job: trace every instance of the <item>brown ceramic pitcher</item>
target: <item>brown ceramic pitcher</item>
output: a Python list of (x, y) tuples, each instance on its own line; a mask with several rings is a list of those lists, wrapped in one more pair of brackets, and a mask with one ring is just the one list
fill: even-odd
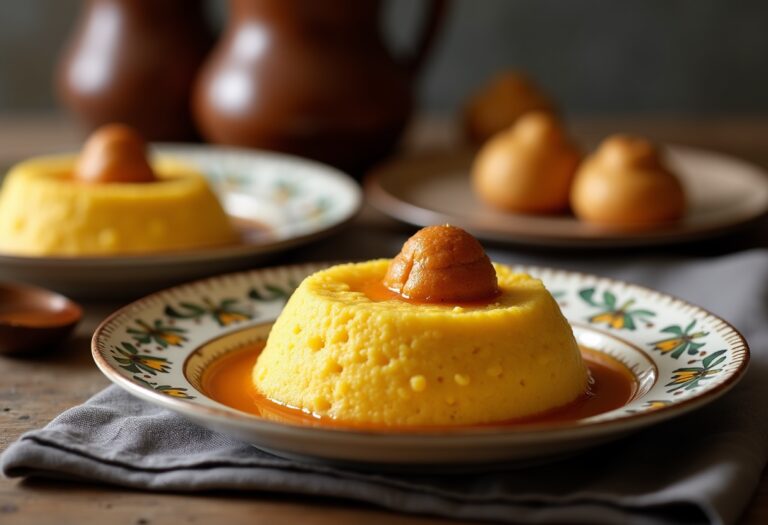
[(214, 42), (205, 17), (204, 4), (201, 0), (88, 0), (71, 43), (60, 64), (58, 75), (59, 98), (92, 129), (108, 122), (121, 122), (136, 127), (148, 140), (190, 140), (197, 136), (191, 117), (190, 102), (191, 88), (200, 65)]
[(415, 74), (426, 53), (445, 7), (446, 0), (431, 0), (415, 50), (407, 59), (396, 60), (384, 45), (380, 28), (381, 0), (230, 0), (230, 19), (224, 35), (202, 69), (194, 95), (194, 111), (200, 132), (212, 142), (284, 151), (324, 161), (357, 174), (392, 150), (412, 111)]

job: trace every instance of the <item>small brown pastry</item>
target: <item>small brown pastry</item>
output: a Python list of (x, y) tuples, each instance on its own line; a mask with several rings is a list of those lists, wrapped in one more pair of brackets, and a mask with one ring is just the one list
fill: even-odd
[(685, 213), (685, 199), (683, 187), (677, 177), (664, 163), (658, 150), (648, 141), (641, 138), (622, 135), (614, 135), (604, 140), (596, 152), (587, 158), (576, 174), (571, 193), (571, 207), (579, 219), (607, 227), (621, 229), (639, 229), (650, 228), (679, 220)]
[(470, 99), (463, 110), (463, 126), (466, 136), (474, 143), (481, 144), (497, 133), (514, 124), (518, 118), (528, 112), (534, 111), (555, 112), (555, 106), (551, 101), (531, 80), (521, 73), (513, 71), (507, 71), (499, 74), (493, 78), (474, 95)]
[(157, 179), (147, 159), (146, 145), (143, 139), (134, 129), (122, 124), (109, 124), (99, 128), (91, 134), (84, 146), (75, 166), (74, 176), (77, 181), (89, 183), (144, 183), (153, 182)]
[(546, 113), (529, 113), (523, 117), (511, 128), (498, 134), (485, 144), (476, 156), (472, 169), (472, 183), (474, 191), (487, 204), (505, 211), (517, 213), (555, 213), (564, 211), (568, 205), (570, 185), (580, 159), (580, 153), (567, 137), (555, 117)]
[(383, 283), (386, 287), (406, 298), (422, 302), (436, 303), (451, 302), (469, 302), (493, 299), (499, 292), (495, 270), (479, 242), (470, 234), (458, 227), (447, 225), (425, 227), (411, 237), (403, 246), (402, 250), (392, 261), (385, 276)]

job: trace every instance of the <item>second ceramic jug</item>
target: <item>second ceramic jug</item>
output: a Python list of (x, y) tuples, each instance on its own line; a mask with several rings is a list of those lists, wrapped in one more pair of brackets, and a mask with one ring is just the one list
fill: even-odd
[(223, 37), (203, 67), (197, 82), (194, 95), (194, 112), (199, 129), (208, 140), (219, 143), (277, 150), (314, 158), (358, 174), (393, 149), (412, 111), (415, 73), (426, 53), (444, 9), (445, 0), (431, 0), (423, 29), (414, 54), (399, 62), (388, 51), (381, 37), (380, 24), (381, 0), (230, 0), (230, 20)]

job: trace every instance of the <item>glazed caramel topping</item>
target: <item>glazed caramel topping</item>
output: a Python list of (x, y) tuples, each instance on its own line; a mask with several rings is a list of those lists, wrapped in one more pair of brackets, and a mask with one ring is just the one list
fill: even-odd
[(429, 303), (463, 302), (489, 300), (499, 294), (496, 272), (479, 242), (472, 236), (460, 228), (448, 225), (424, 227), (409, 239), (403, 246), (402, 250), (392, 261), (383, 282), (386, 287), (408, 299)]
[(75, 167), (74, 178), (81, 182), (102, 184), (103, 183), (142, 183), (153, 182), (158, 180), (147, 160), (146, 147), (144, 140), (136, 131), (129, 127), (121, 124), (110, 124), (102, 127), (93, 132), (85, 144)]

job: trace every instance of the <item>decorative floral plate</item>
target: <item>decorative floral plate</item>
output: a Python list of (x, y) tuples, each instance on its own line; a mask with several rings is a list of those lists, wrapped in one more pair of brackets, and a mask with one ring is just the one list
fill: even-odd
[(362, 193), (357, 183), (338, 170), (310, 160), (269, 152), (214, 146), (167, 145), (154, 146), (153, 154), (175, 158), (196, 168), (207, 177), (228, 213), (240, 223), (255, 226), (243, 228), (242, 242), (232, 245), (195, 250), (117, 257), (26, 257), (0, 254), (0, 274), (4, 279), (31, 282), (79, 297), (91, 297), (137, 295), (196, 278), (246, 268), (279, 251), (315, 240), (331, 233), (354, 217), (362, 204)]
[(686, 191), (688, 210), (683, 220), (657, 229), (629, 232), (610, 231), (584, 223), (569, 215), (549, 216), (504, 213), (490, 208), (475, 197), (470, 185), (470, 168), (474, 152), (458, 150), (447, 153), (427, 154), (393, 161), (375, 170), (366, 180), (365, 188), (367, 201), (382, 212), (402, 221), (419, 226), (448, 223), (462, 227), (481, 239), (518, 244), (562, 247), (598, 247), (602, 248), (672, 244), (715, 236), (749, 224), (768, 212), (768, 175), (760, 168), (735, 158), (715, 152), (680, 146), (666, 146), (665, 153), (670, 166), (679, 176)]
[(316, 264), (271, 268), (211, 278), (159, 292), (122, 308), (102, 323), (93, 336), (92, 353), (98, 367), (113, 382), (142, 399), (166, 407), (202, 425), (236, 437), (277, 454), (337, 462), (458, 465), (506, 461), (521, 461), (563, 454), (603, 442), (700, 407), (724, 394), (742, 377), (749, 359), (747, 344), (739, 333), (725, 321), (698, 307), (650, 289), (590, 275), (532, 267), (517, 268), (542, 279), (570, 321), (579, 343), (620, 360), (632, 371), (638, 381), (638, 392), (625, 407), (580, 420), (518, 427), (491, 427), (415, 433), (330, 429), (274, 422), (229, 408), (208, 397), (201, 386), (202, 372), (219, 356), (267, 337), (270, 326), (294, 288), (305, 276), (326, 266)]

